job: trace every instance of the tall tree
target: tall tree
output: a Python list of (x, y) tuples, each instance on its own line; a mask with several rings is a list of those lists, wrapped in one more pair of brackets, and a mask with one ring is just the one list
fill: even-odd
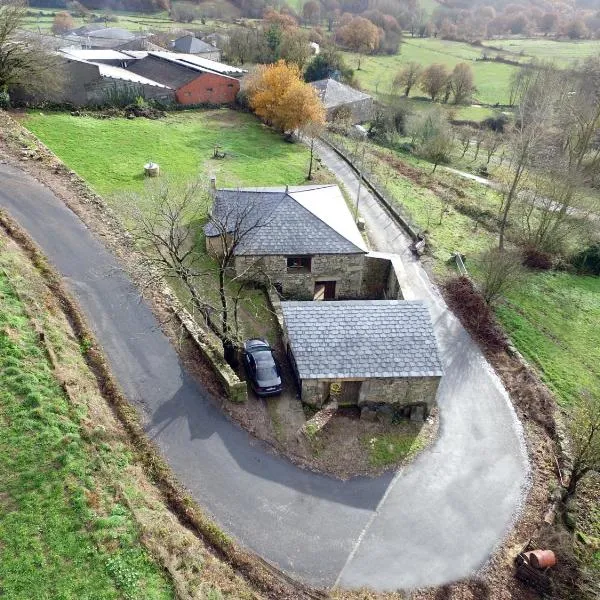
[(435, 101), (445, 89), (448, 83), (449, 74), (445, 66), (441, 64), (432, 64), (423, 71), (420, 80), (420, 88), (431, 97), (432, 101)]
[(0, 0), (0, 90), (9, 91), (13, 88), (19, 87), (29, 92), (43, 92), (47, 94), (59, 91), (64, 80), (60, 67), (60, 58), (45, 49), (40, 39), (34, 35), (30, 35), (25, 38), (20, 36), (20, 30), (24, 28), (25, 10), (25, 3), (21, 0)]
[(394, 87), (402, 87), (404, 90), (404, 95), (408, 97), (411, 90), (418, 82), (422, 72), (422, 68), (420, 64), (413, 61), (406, 63), (402, 70), (398, 72), (394, 80)]
[(455, 104), (460, 104), (468, 100), (475, 89), (472, 68), (466, 63), (459, 63), (454, 68), (451, 75), (451, 87)]
[(342, 45), (355, 52), (359, 55), (358, 62), (358, 68), (360, 71), (361, 55), (375, 51), (379, 47), (380, 38), (379, 29), (370, 21), (362, 17), (355, 17), (347, 24), (339, 28), (336, 32), (336, 40)]
[(281, 60), (274, 64), (266, 66), (259, 66), (255, 73), (249, 79), (247, 87), (250, 105), (257, 115), (271, 125), (282, 132), (292, 132), (312, 122), (318, 124), (325, 123), (325, 111), (315, 89), (301, 79), (300, 69), (295, 65), (290, 65)]
[[(179, 185), (169, 181), (163, 181), (152, 187), (142, 197), (134, 196), (130, 203), (135, 237), (138, 242), (145, 264), (146, 285), (160, 283), (161, 279), (174, 280), (188, 292), (194, 313), (202, 318), (206, 327), (221, 341), (225, 359), (235, 367), (235, 350), (240, 344), (236, 315), (237, 305), (243, 286), (239, 280), (238, 293), (232, 293), (228, 278), (236, 250), (242, 242), (258, 229), (266, 225), (269, 221), (251, 204), (239, 206), (234, 203), (229, 209), (221, 214), (208, 214), (208, 222), (216, 232), (212, 263), (207, 264), (205, 257), (197, 250), (196, 239), (198, 232), (198, 223), (207, 220), (208, 193), (201, 184), (194, 182), (184, 185)], [(206, 282), (209, 277), (215, 280), (218, 288), (218, 302), (214, 302), (207, 290)]]

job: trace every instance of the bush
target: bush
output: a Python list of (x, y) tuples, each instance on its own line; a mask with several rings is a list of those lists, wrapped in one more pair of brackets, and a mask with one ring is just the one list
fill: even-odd
[(9, 93), (5, 90), (0, 90), (0, 109), (8, 109), (10, 106), (10, 98)]
[(482, 121), (483, 126), (496, 132), (503, 133), (505, 127), (508, 123), (509, 120), (507, 116), (503, 114), (493, 117), (488, 117)]
[(470, 279), (464, 276), (460, 276), (447, 281), (444, 287), (447, 301), (467, 331), (486, 348), (493, 351), (503, 351), (506, 347), (507, 343), (504, 335), (496, 323), (491, 310), (481, 294), (475, 289)]
[(538, 249), (533, 247), (525, 248), (523, 255), (523, 265), (531, 269), (548, 270), (552, 268), (553, 264), (551, 255)]
[(600, 241), (581, 251), (571, 259), (571, 264), (579, 271), (588, 273), (593, 275), (600, 276)]

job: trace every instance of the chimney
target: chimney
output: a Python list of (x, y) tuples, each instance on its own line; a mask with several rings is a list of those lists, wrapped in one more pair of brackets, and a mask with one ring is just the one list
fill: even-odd
[(213, 195), (215, 195), (217, 190), (216, 185), (216, 177), (213, 173), (210, 177), (210, 193)]

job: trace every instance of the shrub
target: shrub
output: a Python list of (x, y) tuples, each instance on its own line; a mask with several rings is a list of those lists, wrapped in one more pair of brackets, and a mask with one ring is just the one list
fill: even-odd
[(581, 251), (571, 259), (571, 264), (580, 271), (589, 273), (600, 277), (600, 242), (598, 242)]
[(464, 276), (451, 278), (444, 286), (446, 298), (450, 306), (469, 333), (485, 347), (493, 351), (503, 351), (506, 347), (506, 338), (494, 320), (493, 313), (481, 294), (475, 289), (470, 279)]
[(507, 116), (503, 114), (493, 117), (489, 117), (483, 120), (483, 125), (489, 129), (496, 132), (502, 133), (509, 120)]
[(536, 248), (532, 247), (525, 248), (523, 255), (523, 265), (531, 269), (548, 270), (552, 268), (553, 264), (551, 255)]
[(10, 98), (9, 93), (5, 90), (0, 90), (0, 109), (8, 109), (10, 106)]

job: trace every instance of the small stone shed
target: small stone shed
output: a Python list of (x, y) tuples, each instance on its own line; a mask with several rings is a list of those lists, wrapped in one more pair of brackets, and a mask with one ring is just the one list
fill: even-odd
[(336, 115), (341, 108), (346, 107), (350, 110), (353, 123), (361, 123), (367, 121), (372, 117), (373, 107), (373, 101), (372, 97), (347, 85), (330, 78), (313, 82), (311, 84), (316, 90), (325, 107), (328, 121), (334, 120)]
[(294, 301), (281, 303), (284, 325), (284, 340), (301, 392), (301, 398), (304, 403), (319, 408), (328, 401), (335, 400), (341, 405), (357, 405), (368, 410), (388, 410), (414, 418), (425, 418), (434, 404), (443, 370), (428, 308), (420, 301), (381, 300), (375, 301), (305, 302)]
[(199, 39), (192, 35), (185, 35), (173, 41), (172, 46), (175, 52), (190, 54), (199, 56), (217, 62), (221, 60), (221, 51), (216, 47), (204, 41)]

